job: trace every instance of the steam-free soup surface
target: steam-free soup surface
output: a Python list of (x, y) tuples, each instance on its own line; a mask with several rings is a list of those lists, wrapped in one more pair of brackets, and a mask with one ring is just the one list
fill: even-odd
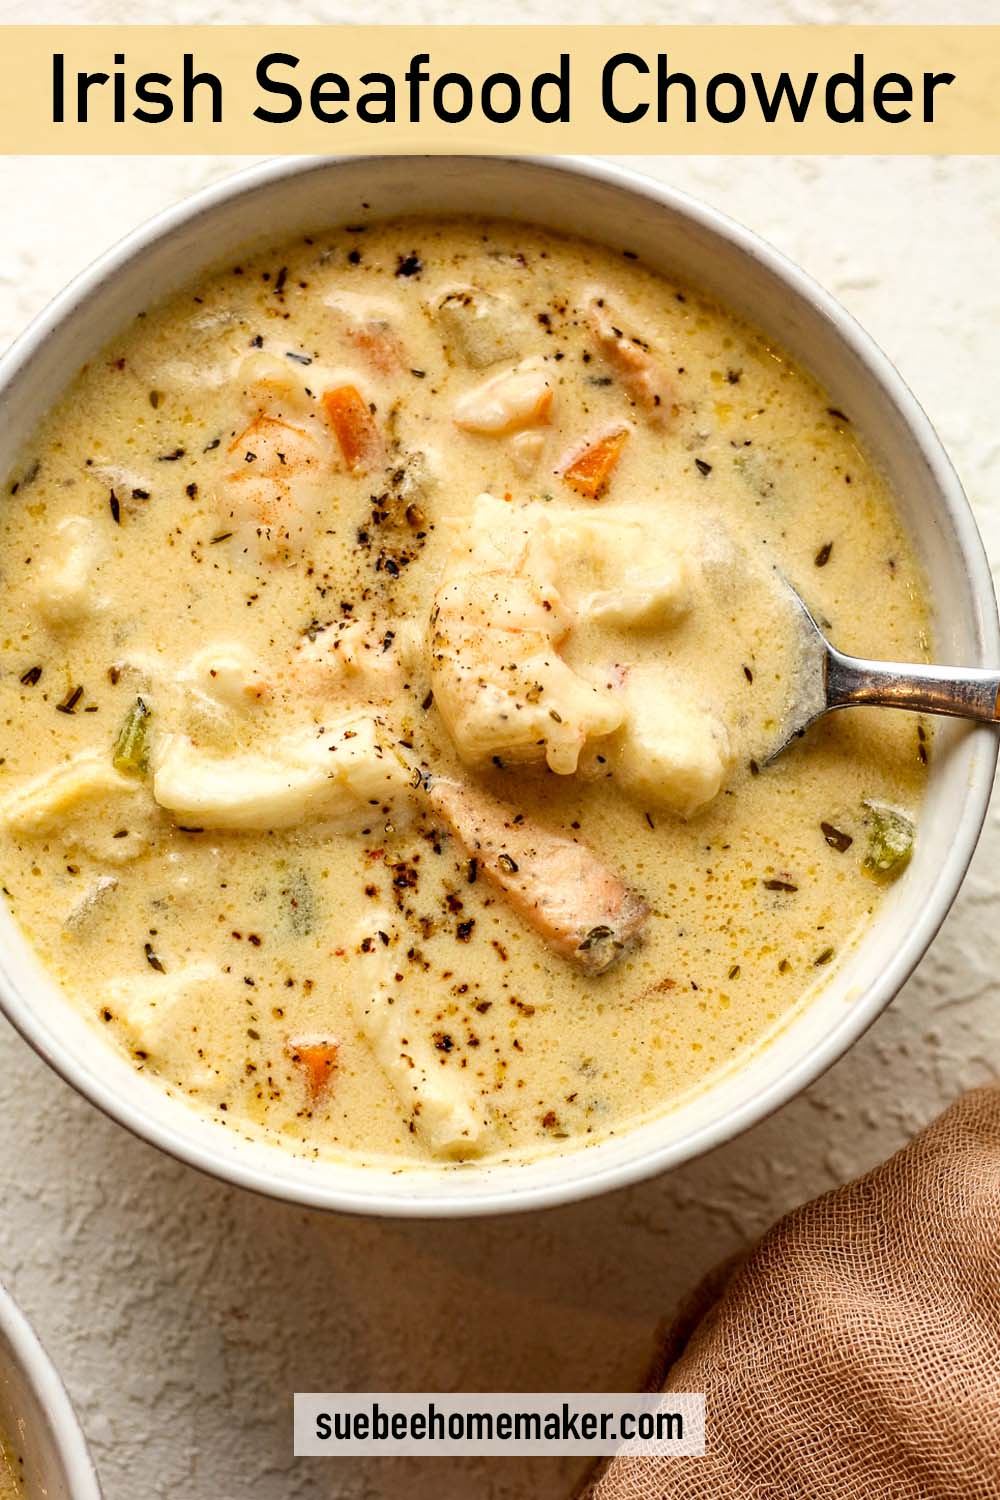
[(79, 375), (10, 475), (0, 534), (6, 624), (0, 681), (5, 723), (0, 860), (11, 907), (53, 975), (132, 1063), (239, 1133), (271, 1133), (293, 1151), (405, 1163), (530, 1154), (596, 1139), (669, 1107), (749, 1055), (828, 979), (906, 860), (930, 749), (926, 727), (906, 715), (841, 715), (761, 771), (796, 689), (797, 627), (777, 570), (794, 581), (840, 646), (872, 656), (925, 657), (927, 620), (920, 576), (882, 480), (856, 440), (850, 416), (756, 333), (688, 287), (672, 285), (628, 254), (498, 221), (365, 223), (255, 253), (145, 313)]

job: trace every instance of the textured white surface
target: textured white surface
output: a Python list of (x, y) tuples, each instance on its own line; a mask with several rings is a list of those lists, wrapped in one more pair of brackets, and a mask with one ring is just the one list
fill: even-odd
[[(825, 1080), (746, 1137), (683, 1170), (615, 1197), (530, 1218), (434, 1226), (327, 1218), (230, 1191), (170, 1162), (105, 1120), (54, 1077), (0, 1020), (1, 1270), (61, 1368), (91, 1441), (108, 1499), (388, 1500), (396, 1495), (557, 1500), (579, 1467), (541, 1461), (336, 1463), (291, 1460), (291, 1393), (297, 1389), (627, 1389), (642, 1375), (658, 1321), (705, 1269), (764, 1229), (779, 1212), (880, 1160), (964, 1087), (997, 1075), (1000, 1052), (994, 975), (1000, 963), (1000, 825), (993, 819), (959, 903), (926, 961), (891, 1010)], [(994, 270), (1000, 224), (1000, 162), (965, 160), (657, 160), (635, 163), (738, 217), (801, 263), (845, 302), (896, 361), (935, 421), (965, 481), (993, 559), (1000, 559), (996, 394), (1000, 384), (1000, 290)], [(0, 161), (0, 193), (8, 208), (0, 270), (0, 343), (6, 343), (76, 270), (138, 221), (237, 164), (205, 159)], [(778, 0), (754, 8), (699, 0), (666, 17), (663, 6), (608, 0), (523, 0), (504, 11), (506, 20), (880, 21), (945, 19), (930, 0)], [(167, 0), (155, 20), (339, 20), (358, 15), (348, 4), (248, 7)], [(482, 6), (433, 0), (405, 6), (386, 0), (374, 10), (381, 20), (497, 19)], [(141, 19), (125, 1), (69, 0), (45, 7), (45, 21)], [(948, 21), (992, 20), (985, 2), (949, 6)], [(5, 21), (40, 20), (34, 0), (5, 0)]]

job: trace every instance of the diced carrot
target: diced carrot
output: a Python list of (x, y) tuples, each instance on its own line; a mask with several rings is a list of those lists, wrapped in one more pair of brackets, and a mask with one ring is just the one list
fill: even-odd
[(628, 426), (620, 426), (605, 433), (601, 436), (572, 451), (561, 463), (561, 473), (566, 482), (581, 494), (594, 499), (600, 498), (604, 494), (630, 432)]
[(319, 1102), (328, 1087), (338, 1060), (339, 1044), (335, 1039), (315, 1037), (289, 1041), (287, 1048), (290, 1060), (302, 1070), (309, 1102), (313, 1104)]
[(378, 463), (382, 456), (382, 441), (368, 404), (354, 385), (344, 385), (329, 389), (323, 393), (323, 403), (333, 428), (344, 460), (352, 472), (362, 472)]

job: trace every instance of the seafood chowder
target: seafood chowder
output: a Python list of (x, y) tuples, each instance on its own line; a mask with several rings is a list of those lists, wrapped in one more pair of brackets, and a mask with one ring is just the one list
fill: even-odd
[(306, 1154), (409, 1166), (529, 1156), (598, 1140), (672, 1106), (760, 1048), (831, 976), (909, 856), (932, 740), (921, 720), (872, 710), (821, 724), (773, 766), (763, 766), (795, 695), (800, 628), (781, 578), (792, 579), (840, 647), (873, 656), (926, 659), (928, 618), (921, 577), (881, 477), (857, 441), (850, 418), (763, 337), (690, 287), (673, 285), (629, 254), (508, 222), (412, 220), (343, 227), (248, 257), (146, 312), (78, 376), (8, 476), (0, 542), (6, 610), (0, 681), (6, 734), (0, 776), (0, 861), (7, 901), (50, 972), (135, 1066), (230, 1129)]

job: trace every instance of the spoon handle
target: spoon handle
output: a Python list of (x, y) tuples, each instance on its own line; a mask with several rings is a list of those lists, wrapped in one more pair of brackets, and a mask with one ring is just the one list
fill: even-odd
[(871, 661), (845, 655), (830, 647), (826, 664), (826, 685), (827, 707), (831, 709), (865, 704), (899, 708), (986, 722), (1000, 722), (1000, 669), (967, 668)]

